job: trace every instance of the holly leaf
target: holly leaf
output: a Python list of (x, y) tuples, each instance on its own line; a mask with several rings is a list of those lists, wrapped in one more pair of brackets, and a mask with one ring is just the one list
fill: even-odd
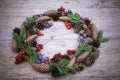
[(109, 40), (109, 38), (104, 38), (100, 39), (101, 44), (102, 43), (110, 41)]

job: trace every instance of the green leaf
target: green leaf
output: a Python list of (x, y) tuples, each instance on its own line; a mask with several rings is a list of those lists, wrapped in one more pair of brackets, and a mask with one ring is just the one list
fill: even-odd
[(104, 38), (100, 39), (100, 42), (103, 43), (109, 41), (109, 38)]
[(86, 47), (85, 46), (84, 50), (87, 51), (91, 50), (93, 47), (94, 46), (90, 45)]
[(29, 23), (30, 23), (30, 18), (28, 17), (26, 17), (26, 21), (24, 22)]
[(34, 61), (38, 58), (37, 54), (33, 54), (32, 57), (33, 62)]
[(89, 37), (88, 37), (84, 39), (84, 43), (87, 44), (88, 44), (88, 43), (90, 39)]
[(24, 57), (25, 60), (29, 60), (30, 58), (27, 56)]
[(64, 71), (59, 67), (61, 66), (56, 66), (57, 69), (60, 74), (63, 75), (64, 73)]
[(72, 66), (66, 66), (64, 67), (68, 69), (68, 71), (74, 70), (74, 67)]
[(103, 36), (103, 31), (101, 29), (98, 33), (98, 35), (97, 39), (100, 40)]
[(13, 33), (13, 39), (16, 41), (20, 40), (19, 39), (19, 37), (17, 33)]
[(75, 53), (76, 56), (80, 55), (83, 51), (83, 49), (79, 48), (78, 48)]
[(80, 17), (78, 13), (75, 13), (75, 16), (77, 20), (80, 20)]

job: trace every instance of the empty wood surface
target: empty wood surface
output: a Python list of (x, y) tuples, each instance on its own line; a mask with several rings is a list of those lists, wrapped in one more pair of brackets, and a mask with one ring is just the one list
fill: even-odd
[[(49, 80), (120, 80), (120, 0), (0, 0), (0, 80)], [(12, 29), (21, 25), (22, 21), (24, 21), (26, 16), (33, 16), (31, 15), (42, 13), (47, 10), (56, 9), (60, 7), (60, 6), (64, 6), (67, 10), (69, 9), (73, 11), (74, 12), (78, 12), (81, 16), (85, 17), (89, 17), (92, 21), (92, 22), (96, 24), (98, 29), (101, 30), (101, 28), (104, 32), (104, 36), (110, 38), (110, 41), (106, 43), (103, 43), (100, 48), (100, 57), (98, 58), (93, 66), (85, 68), (83, 72), (77, 72), (77, 74), (75, 75), (68, 74), (68, 75), (60, 77), (61, 78), (55, 78), (51, 77), (50, 73), (46, 74), (40, 73), (36, 71), (30, 66), (28, 62), (26, 62), (16, 65), (14, 63), (14, 57), (18, 54), (16, 54), (12, 52), (10, 47), (12, 35)], [(67, 35), (63, 33), (61, 36), (63, 38), (59, 39), (58, 37), (58, 41), (64, 40), (67, 39), (63, 36)], [(72, 33), (68, 33), (68, 38), (73, 38), (69, 35), (72, 35)], [(51, 49), (51, 44), (48, 45), (48, 50)], [(76, 40), (76, 37), (72, 39), (67, 41), (68, 42), (72, 40)], [(55, 44), (54, 40), (52, 44)], [(60, 49), (64, 49), (64, 47)], [(73, 44), (69, 45), (72, 46), (72, 45)], [(62, 44), (57, 44), (60, 45)], [(54, 52), (54, 47), (53, 50)]]

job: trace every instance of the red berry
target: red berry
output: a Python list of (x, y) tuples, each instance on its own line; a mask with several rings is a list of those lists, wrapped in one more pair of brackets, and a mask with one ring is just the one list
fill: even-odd
[(49, 61), (46, 61), (45, 64), (49, 64)]
[(42, 50), (43, 48), (43, 44), (38, 44), (37, 46), (41, 48)]
[(32, 36), (30, 34), (26, 34), (27, 38), (28, 37)]
[(37, 51), (40, 51), (42, 49), (39, 47), (37, 47)]
[(75, 53), (75, 50), (67, 50), (67, 52), (66, 50), (67, 54), (71, 55), (71, 54)]

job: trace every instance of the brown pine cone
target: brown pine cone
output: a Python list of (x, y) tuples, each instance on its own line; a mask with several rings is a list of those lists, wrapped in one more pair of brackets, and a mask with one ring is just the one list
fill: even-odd
[(58, 21), (59, 20), (60, 14), (58, 13), (56, 14), (55, 14), (51, 16), (53, 21)]
[(91, 22), (92, 21), (88, 18), (84, 18), (84, 21), (86, 25), (89, 25)]
[(92, 43), (94, 47), (98, 48), (100, 46), (100, 42), (98, 41), (93, 41), (93, 43)]
[(83, 63), (75, 63), (74, 66), (77, 71), (81, 71), (84, 70), (85, 66)]
[(43, 22), (40, 22), (36, 24), (36, 28), (41, 29), (39, 30), (43, 30), (45, 27), (45, 26)]
[(65, 14), (67, 17), (67, 14), (72, 14), (74, 13), (70, 10), (68, 10)]
[(92, 31), (90, 29), (86, 29), (88, 30), (85, 30), (85, 32), (89, 38), (90, 37), (92, 36)]
[(79, 23), (75, 23), (71, 25), (73, 26), (75, 32), (78, 33), (79, 33), (79, 31), (83, 30), (83, 24), (82, 24), (78, 22)]
[(66, 58), (66, 59), (70, 60), (70, 57), (67, 55), (62, 55), (62, 58)]
[(20, 29), (19, 28), (15, 28), (14, 30), (13, 28), (13, 33), (17, 33), (19, 36), (20, 32)]
[(92, 66), (90, 65), (94, 64), (95, 61), (96, 60), (91, 57), (87, 57), (83, 63), (87, 66)]
[(27, 34), (28, 33), (32, 35), (36, 34), (35, 30), (33, 29), (35, 28), (30, 28), (27, 30)]
[(92, 59), (97, 59), (99, 56), (100, 51), (98, 50), (95, 51), (90, 54), (90, 57), (94, 58)]

